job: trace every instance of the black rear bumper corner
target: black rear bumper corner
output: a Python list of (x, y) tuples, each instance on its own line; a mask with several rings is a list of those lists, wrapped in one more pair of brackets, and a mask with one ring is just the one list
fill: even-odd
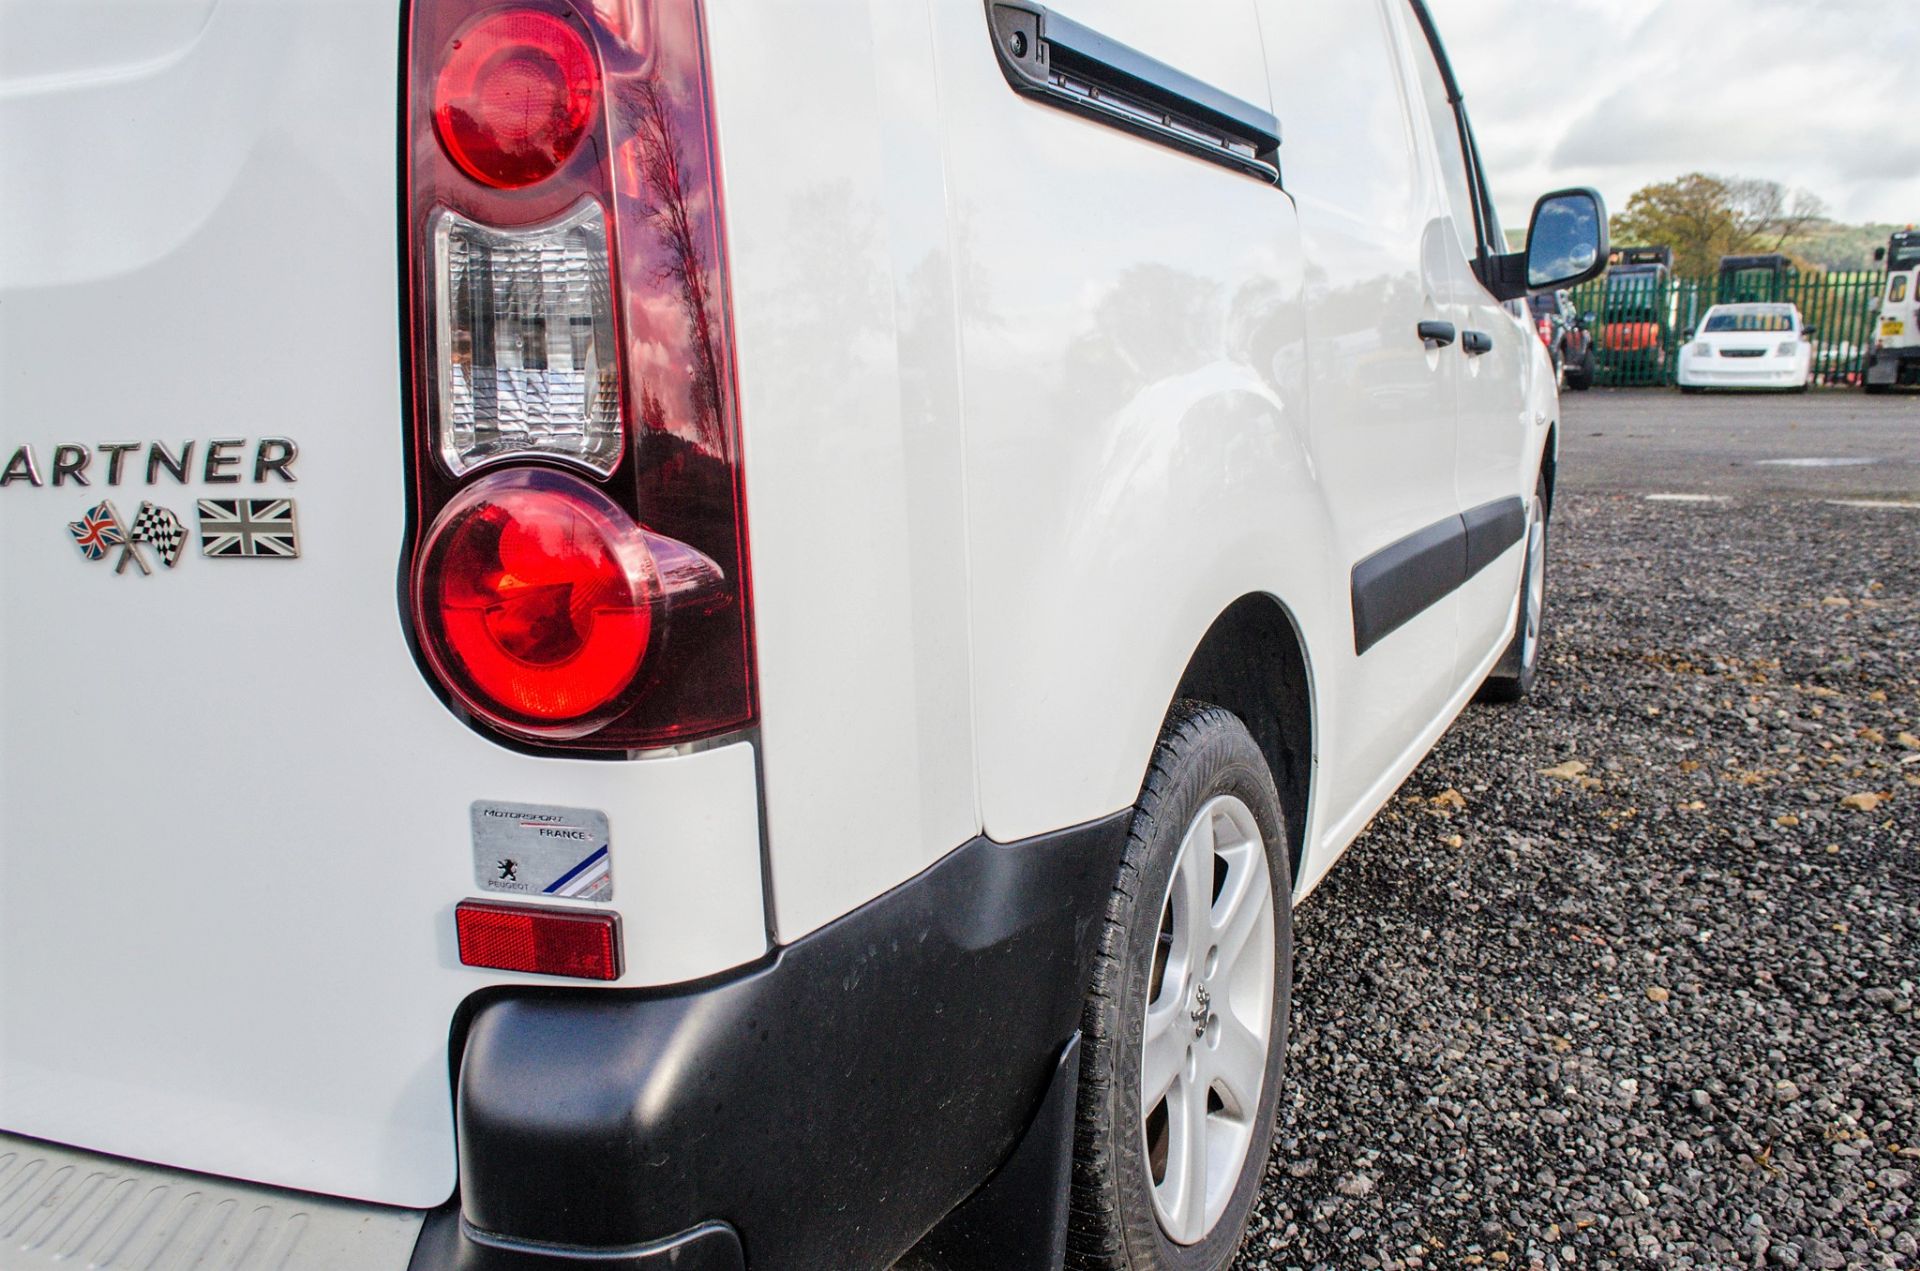
[[(770, 1271), (783, 1268), (882, 1269), (913, 1247), (945, 1266), (1058, 1266), (1053, 1227), (1063, 1227), (1081, 999), (1129, 819), (1127, 813), (1010, 846), (976, 838), (903, 885), (735, 976), (673, 990), (511, 990), (475, 1005), (458, 1073), (460, 1196), (423, 1233), (413, 1271), (534, 1271), (583, 1263), (608, 1271)], [(1021, 1263), (994, 1239), (1020, 1245)]]

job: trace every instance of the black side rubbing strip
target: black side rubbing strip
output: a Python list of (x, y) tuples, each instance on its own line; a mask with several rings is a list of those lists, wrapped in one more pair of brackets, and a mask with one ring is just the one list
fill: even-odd
[(1356, 654), (1362, 654), (1492, 563), (1525, 534), (1525, 505), (1516, 497), (1490, 502), (1438, 521), (1371, 554), (1352, 568), (1351, 589)]
[(1142, 137), (1278, 185), (1280, 179), (1278, 152), (1281, 140), (1279, 121), (1270, 113), (1028, 0), (986, 0), (988, 25), (1003, 72), (1014, 90)]
[(1352, 569), (1351, 590), (1356, 654), (1361, 654), (1457, 588), (1466, 577), (1467, 539), (1463, 519), (1456, 514), (1388, 545), (1357, 563)]
[(1470, 578), (1489, 565), (1509, 548), (1523, 538), (1526, 528), (1526, 511), (1524, 502), (1517, 497), (1493, 501), (1468, 510), (1463, 515), (1466, 537), (1466, 576)]

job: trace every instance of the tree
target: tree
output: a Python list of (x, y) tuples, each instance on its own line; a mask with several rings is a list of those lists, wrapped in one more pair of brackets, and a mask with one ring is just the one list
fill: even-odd
[(1612, 219), (1612, 236), (1617, 245), (1671, 246), (1676, 274), (1692, 276), (1714, 275), (1723, 255), (1787, 251), (1795, 240), (1825, 220), (1823, 201), (1805, 190), (1789, 190), (1775, 181), (1691, 173), (1672, 181), (1646, 186), (1633, 194), (1624, 210)]

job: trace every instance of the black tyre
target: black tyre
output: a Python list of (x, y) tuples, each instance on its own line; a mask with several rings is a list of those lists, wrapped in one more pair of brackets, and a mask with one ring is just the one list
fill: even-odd
[(1514, 637), (1479, 692), (1482, 700), (1515, 703), (1528, 695), (1535, 681), (1544, 632), (1546, 569), (1549, 531), (1545, 479), (1541, 477), (1529, 505), (1524, 543), (1525, 559), (1518, 601), (1519, 610)]
[(1595, 376), (1595, 360), (1593, 351), (1589, 347), (1577, 364), (1568, 369), (1566, 376), (1567, 385), (1575, 391), (1587, 391), (1592, 387)]
[(1108, 908), (1085, 1012), (1067, 1266), (1082, 1271), (1219, 1271), (1230, 1264), (1243, 1236), (1267, 1164), (1288, 1029), (1292, 963), (1291, 880), (1284, 818), (1269, 767), (1243, 723), (1224, 709), (1182, 701), (1165, 725), (1134, 814), (1128, 843)]
[(1866, 382), (1862, 384), (1864, 392), (1869, 395), (1882, 395), (1888, 393), (1892, 386), (1887, 384)]

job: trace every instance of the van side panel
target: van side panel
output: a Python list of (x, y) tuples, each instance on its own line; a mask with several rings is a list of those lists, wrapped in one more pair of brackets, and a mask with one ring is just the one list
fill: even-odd
[[(1344, 594), (1323, 568), (1330, 549), (1303, 433), (1301, 270), (1290, 199), (1278, 188), (1014, 94), (993, 57), (982, 5), (952, 4), (935, 14), (964, 351), (968, 494), (982, 811), (987, 834), (1004, 841), (1090, 820), (1132, 803), (1182, 669), (1213, 620), (1240, 595), (1265, 591), (1284, 598), (1313, 647), (1345, 622)], [(1252, 6), (1237, 0), (1181, 6), (1178, 24), (1151, 16), (1160, 6), (1132, 0), (1122, 5), (1074, 7), (1072, 15), (1121, 40), (1167, 37), (1140, 51), (1268, 107)]]
[(774, 925), (782, 943), (816, 928), (910, 877), (978, 832), (971, 733), (962, 457), (952, 282), (938, 145), (940, 123), (926, 7), (922, 0), (829, 0), (823, 4), (707, 5), (731, 261), (752, 556)]
[[(1406, 572), (1380, 569), (1382, 561), (1425, 562), (1413, 552), (1424, 542), (1453, 550), (1444, 528), (1459, 510), (1453, 477), (1457, 423), (1455, 392), (1462, 359), (1459, 347), (1429, 345), (1420, 337), (1420, 323), (1441, 318), (1451, 238), (1437, 216), (1436, 193), (1421, 162), (1413, 105), (1396, 53), (1388, 0), (1321, 0), (1294, 6), (1260, 6), (1277, 107), (1288, 138), (1281, 151), (1286, 179), (1297, 201), (1308, 270), (1305, 295), (1314, 471), (1333, 509), (1333, 567), (1346, 579), (1379, 580), (1363, 613), (1409, 588), (1385, 584)], [(1310, 888), (1418, 757), (1416, 739), (1452, 696), (1458, 600), (1450, 593), (1418, 596), (1418, 605), (1380, 639), (1356, 619), (1317, 670), (1322, 708), (1313, 831), (1297, 883)]]

